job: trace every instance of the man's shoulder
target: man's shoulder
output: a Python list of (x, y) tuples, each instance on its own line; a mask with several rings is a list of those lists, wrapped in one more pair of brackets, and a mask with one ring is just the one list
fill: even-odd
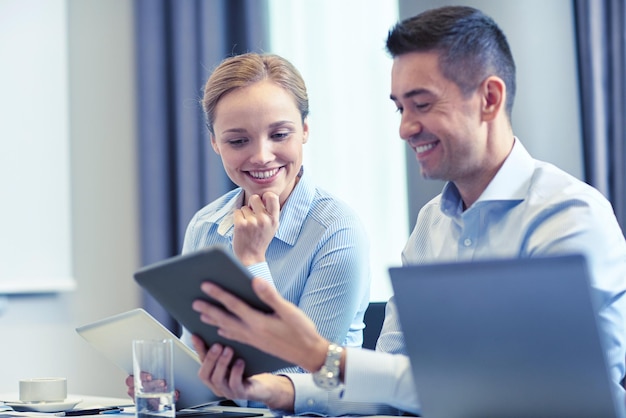
[(537, 160), (530, 187), (529, 194), (541, 199), (549, 200), (560, 199), (580, 199), (605, 204), (609, 203), (602, 193), (592, 186), (552, 164), (547, 162)]

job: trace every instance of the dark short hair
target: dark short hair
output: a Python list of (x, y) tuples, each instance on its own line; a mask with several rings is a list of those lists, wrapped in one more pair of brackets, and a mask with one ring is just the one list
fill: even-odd
[(506, 37), (494, 20), (477, 9), (463, 6), (446, 6), (440, 8), (432, 9), (402, 21), (395, 25), (389, 32), (386, 44), (387, 51), (394, 58), (405, 53), (435, 51), (439, 53), (439, 65), (444, 76), (458, 85), (464, 94), (471, 94), (488, 76), (495, 75), (503, 80), (507, 89), (507, 97), (505, 105), (506, 112), (510, 121), (516, 89), (515, 63)]

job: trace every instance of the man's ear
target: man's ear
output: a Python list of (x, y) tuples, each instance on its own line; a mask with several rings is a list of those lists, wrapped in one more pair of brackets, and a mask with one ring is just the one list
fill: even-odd
[(482, 119), (487, 122), (492, 121), (500, 112), (504, 110), (506, 98), (506, 86), (504, 82), (500, 77), (494, 76), (490, 76), (483, 81), (480, 88), (482, 103), (481, 109)]
[(210, 133), (209, 133), (211, 144), (213, 149), (216, 154), (220, 155), (219, 149), (217, 146), (217, 145), (214, 134)]

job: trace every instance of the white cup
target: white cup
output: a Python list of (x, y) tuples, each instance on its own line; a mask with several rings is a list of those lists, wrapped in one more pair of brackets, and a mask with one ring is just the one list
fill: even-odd
[(19, 397), (20, 401), (26, 403), (49, 402), (61, 402), (65, 400), (67, 396), (67, 383), (66, 378), (41, 378), (21, 379), (19, 382)]

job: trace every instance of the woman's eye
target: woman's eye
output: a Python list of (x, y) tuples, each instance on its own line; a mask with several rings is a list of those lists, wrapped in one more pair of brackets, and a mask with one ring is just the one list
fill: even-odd
[(233, 146), (234, 147), (239, 147), (244, 145), (247, 143), (247, 139), (243, 138), (238, 138), (240, 139), (232, 139), (227, 141), (229, 145)]
[(272, 140), (273, 139), (278, 140), (282, 140), (287, 138), (291, 133), (292, 132), (277, 132), (271, 135)]

